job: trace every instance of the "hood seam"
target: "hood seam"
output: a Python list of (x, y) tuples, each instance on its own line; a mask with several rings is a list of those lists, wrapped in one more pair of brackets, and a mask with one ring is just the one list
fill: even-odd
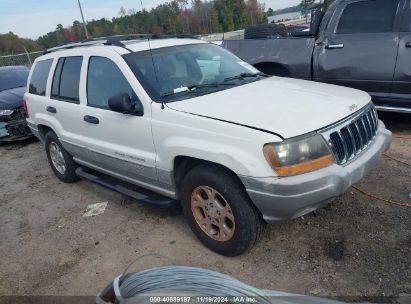
[(275, 132), (270, 131), (256, 127), (251, 126), (226, 120), (221, 119), (193, 113), (180, 110), (174, 109), (168, 106), (167, 103), (164, 104), (171, 110), (200, 117), (211, 119), (215, 120), (232, 124), (248, 128), (271, 134), (276, 136), (282, 139), (283, 140), (285, 140), (285, 138), (279, 134)]

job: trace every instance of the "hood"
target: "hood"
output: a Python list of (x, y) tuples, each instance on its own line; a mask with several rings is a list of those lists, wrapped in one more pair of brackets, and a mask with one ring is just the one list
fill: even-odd
[(26, 90), (26, 88), (24, 87), (20, 87), (18, 88), (17, 88), (6, 90), (0, 92), (0, 110), (9, 110), (17, 108), (21, 106), (22, 106), (23, 97)]
[(364, 92), (344, 87), (302, 80), (278, 77), (271, 77), (262, 80), (195, 98), (188, 99), (167, 104), (170, 109), (230, 122), (268, 131), (281, 135), (284, 139), (315, 131), (332, 124), (352, 114), (370, 102), (370, 96)]

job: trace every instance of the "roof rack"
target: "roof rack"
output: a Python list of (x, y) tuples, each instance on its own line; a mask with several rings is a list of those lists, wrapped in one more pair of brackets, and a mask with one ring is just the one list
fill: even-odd
[(179, 38), (185, 38), (198, 39), (198, 36), (190, 35), (167, 35), (145, 34), (129, 34), (125, 35), (116, 35), (91, 39), (84, 40), (80, 42), (72, 43), (67, 44), (51, 48), (44, 51), (43, 54), (45, 54), (61, 50), (74, 48), (79, 47), (95, 45), (107, 45), (118, 46), (126, 49), (131, 52), (122, 41), (133, 40), (145, 40), (156, 39)]

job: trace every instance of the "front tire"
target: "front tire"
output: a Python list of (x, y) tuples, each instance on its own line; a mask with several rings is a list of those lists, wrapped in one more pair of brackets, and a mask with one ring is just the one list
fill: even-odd
[(225, 256), (236, 256), (241, 254), (252, 248), (261, 237), (264, 229), (265, 224), (259, 211), (254, 207), (243, 186), (236, 176), (229, 171), (219, 166), (215, 165), (202, 164), (189, 171), (182, 182), (181, 191), (181, 197), (183, 210), (193, 231), (203, 244), (212, 250)]
[(78, 178), (75, 171), (78, 166), (64, 148), (60, 142), (57, 136), (54, 132), (48, 132), (45, 137), (45, 147), (48, 160), (51, 167), (54, 173), (60, 181), (67, 183), (71, 183), (79, 179)]

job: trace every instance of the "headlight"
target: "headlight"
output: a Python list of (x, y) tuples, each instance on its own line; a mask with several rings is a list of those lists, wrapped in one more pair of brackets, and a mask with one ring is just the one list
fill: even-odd
[(273, 169), (276, 171), (279, 176), (291, 176), (309, 172), (323, 168), (335, 163), (335, 160), (327, 144), (321, 135), (312, 132), (311, 134), (294, 138), (278, 143), (274, 143), (266, 144), (263, 149), (265, 158)]
[(13, 114), (14, 110), (0, 110), (0, 116), (8, 116)]

